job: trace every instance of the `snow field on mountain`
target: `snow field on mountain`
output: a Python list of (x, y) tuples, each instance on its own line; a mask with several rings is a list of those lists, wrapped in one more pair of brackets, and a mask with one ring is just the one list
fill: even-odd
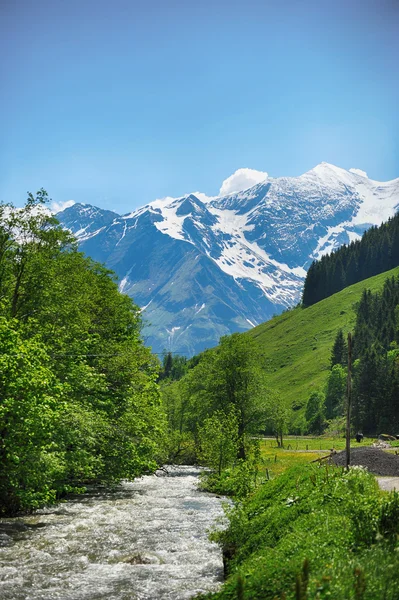
[(156, 200), (123, 216), (88, 205), (76, 204), (59, 213), (63, 225), (77, 235), (81, 249), (96, 260), (103, 262), (117, 273), (121, 291), (132, 296), (142, 309), (146, 334), (155, 351), (169, 350), (192, 354), (217, 343), (220, 336), (249, 328), (268, 319), (299, 302), (307, 269), (313, 260), (359, 238), (366, 229), (393, 216), (399, 205), (399, 179), (384, 183), (373, 181), (363, 172), (356, 169), (349, 171), (323, 162), (299, 177), (268, 178), (248, 189), (217, 197), (206, 197), (200, 193)]

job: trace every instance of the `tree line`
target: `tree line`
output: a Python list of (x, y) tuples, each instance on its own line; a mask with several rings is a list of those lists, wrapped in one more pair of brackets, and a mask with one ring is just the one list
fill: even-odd
[(353, 399), (354, 407), (353, 411), (354, 427), (358, 429), (362, 429), (367, 433), (384, 433), (399, 434), (399, 277), (388, 278), (381, 292), (372, 294), (369, 290), (365, 290), (358, 305), (356, 323), (354, 331), (354, 386)]
[(313, 261), (309, 269), (305, 280), (302, 301), (304, 306), (309, 306), (353, 284), (393, 268), (399, 265), (399, 216), (398, 214), (379, 227), (373, 227), (364, 233), (361, 239), (343, 246), (330, 254), (324, 255), (319, 261)]
[[(381, 291), (374, 293), (365, 289), (356, 308), (356, 321), (354, 329), (353, 343), (352, 426), (354, 430), (370, 435), (385, 433), (395, 435), (399, 434), (399, 276), (387, 279)], [(327, 420), (341, 417), (344, 413), (347, 372), (347, 347), (344, 334), (341, 329), (337, 334), (331, 355), (331, 369), (327, 382), (325, 397), (324, 415)]]
[(0, 514), (11, 514), (36, 508), (88, 483), (109, 483), (136, 476), (154, 469), (163, 456), (165, 421), (157, 383), (158, 363), (142, 342), (140, 312), (129, 297), (120, 294), (112, 272), (78, 252), (76, 241), (68, 231), (63, 230), (46, 208), (47, 194), (42, 189), (35, 195), (29, 194), (25, 207), (19, 210), (8, 204), (0, 204)]
[[(207, 487), (224, 493), (245, 494), (255, 482), (259, 465), (259, 445), (257, 436), (266, 432), (274, 434), (280, 446), (289, 423), (290, 411), (277, 391), (269, 388), (267, 377), (260, 365), (258, 344), (251, 337), (238, 333), (221, 338), (219, 346), (206, 351), (189, 361), (166, 354), (164, 358), (163, 378), (161, 382), (162, 395), (168, 423), (169, 460), (183, 462), (199, 462), (213, 469), (212, 484)], [(185, 367), (184, 374), (181, 378), (176, 377), (183, 363)]]

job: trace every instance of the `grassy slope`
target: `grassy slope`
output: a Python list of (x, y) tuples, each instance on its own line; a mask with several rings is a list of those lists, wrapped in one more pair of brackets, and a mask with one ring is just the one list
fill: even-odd
[(255, 338), (260, 345), (262, 365), (269, 374), (271, 387), (279, 390), (289, 402), (303, 405), (312, 391), (322, 388), (327, 378), (332, 346), (338, 329), (342, 328), (345, 333), (352, 329), (355, 319), (354, 307), (366, 287), (374, 291), (381, 289), (386, 278), (399, 273), (399, 267), (392, 270), (355, 284), (308, 308), (297, 308), (283, 314), (251, 330), (248, 334)]
[[(261, 486), (229, 513), (229, 527), (216, 535), (227, 556), (233, 557), (229, 567), (230, 574), (220, 591), (206, 596), (215, 600), (293, 600), (298, 598), (312, 600), (399, 600), (399, 559), (398, 546), (399, 520), (399, 497), (381, 492), (373, 475), (361, 469), (345, 472), (340, 468), (298, 465)], [(302, 594), (296, 589), (297, 575), (301, 572), (306, 558), (308, 567), (306, 576), (302, 577)]]

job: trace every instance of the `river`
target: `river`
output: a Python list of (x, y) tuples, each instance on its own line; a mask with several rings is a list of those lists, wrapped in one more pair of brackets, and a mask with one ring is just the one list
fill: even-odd
[(223, 513), (220, 499), (210, 494), (197, 491), (199, 469), (184, 466), (167, 468), (169, 476), (145, 476), (134, 481), (125, 483), (113, 493), (98, 489), (26, 517), (0, 520), (0, 599), (5, 600), (183, 600), (218, 587), (223, 577), (222, 557), (219, 548), (208, 540), (207, 531)]

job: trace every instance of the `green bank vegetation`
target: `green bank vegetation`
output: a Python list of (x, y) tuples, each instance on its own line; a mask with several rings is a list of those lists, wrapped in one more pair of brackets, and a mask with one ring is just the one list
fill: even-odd
[(157, 384), (158, 366), (149, 349), (143, 345), (140, 335), (140, 311), (127, 296), (120, 294), (112, 273), (78, 252), (73, 237), (59, 227), (57, 221), (45, 209), (47, 194), (42, 190), (35, 196), (30, 194), (23, 210), (0, 204), (0, 514), (12, 514), (33, 509), (54, 501), (66, 493), (80, 490), (87, 483), (114, 483), (153, 470), (163, 457), (164, 418)]
[(256, 492), (228, 511), (229, 525), (226, 530), (214, 534), (212, 538), (222, 545), (227, 567), (227, 579), (220, 592), (205, 597), (217, 600), (237, 599), (242, 600), (302, 600), (306, 599), (363, 600), (396, 600), (399, 596), (398, 586), (399, 560), (398, 545), (399, 523), (399, 495), (380, 492), (375, 477), (358, 467), (347, 472), (337, 467), (306, 465), (291, 468), (283, 474), (259, 487)]

